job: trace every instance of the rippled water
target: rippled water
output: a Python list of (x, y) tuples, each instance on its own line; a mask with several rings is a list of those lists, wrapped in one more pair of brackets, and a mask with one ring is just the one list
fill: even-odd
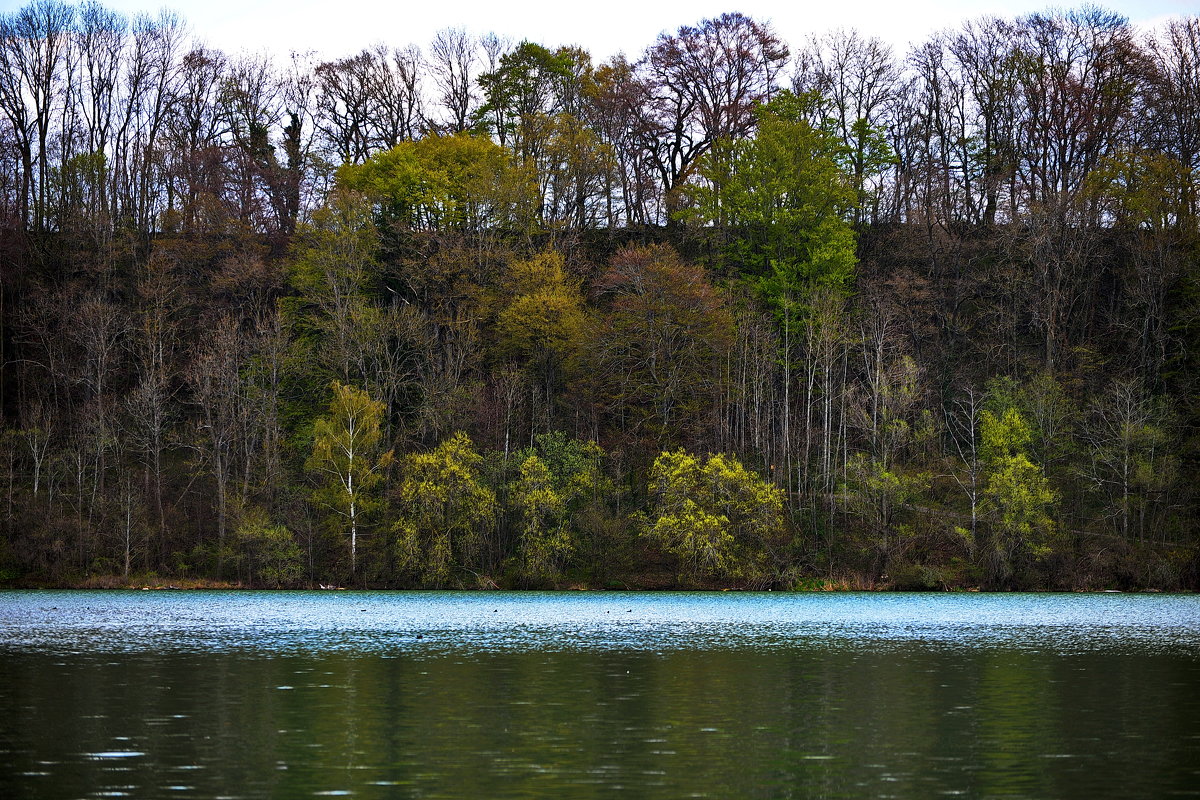
[(714, 593), (0, 592), (0, 797), (296, 797), (332, 794), (373, 797), (1112, 797), (1200, 795), (1200, 600), (1192, 596)]

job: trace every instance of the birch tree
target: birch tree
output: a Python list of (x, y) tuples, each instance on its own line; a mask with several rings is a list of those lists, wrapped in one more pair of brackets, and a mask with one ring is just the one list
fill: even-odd
[(383, 478), (383, 473), (393, 460), (392, 450), (381, 453), (380, 425), (384, 410), (382, 403), (375, 401), (363, 390), (335, 381), (332, 385), (334, 397), (329, 406), (329, 415), (315, 422), (313, 451), (306, 463), (307, 470), (316, 474), (321, 483), (313, 496), (316, 502), (330, 510), (350, 539), (351, 574), (356, 574), (359, 532), (366, 517), (379, 503), (373, 492)]

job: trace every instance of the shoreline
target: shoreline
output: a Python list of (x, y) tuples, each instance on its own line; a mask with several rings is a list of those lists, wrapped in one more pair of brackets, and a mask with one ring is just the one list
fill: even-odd
[(1196, 593), (1190, 590), (1166, 590), (1155, 588), (1074, 587), (1065, 589), (1047, 588), (1012, 590), (992, 590), (977, 586), (947, 586), (940, 588), (911, 588), (882, 583), (868, 585), (860, 581), (843, 579), (806, 581), (804, 585), (791, 588), (752, 588), (734, 585), (665, 585), (661, 583), (649, 583), (640, 585), (596, 586), (580, 583), (555, 587), (502, 587), (495, 584), (476, 587), (444, 587), (436, 588), (405, 586), (345, 586), (334, 584), (280, 587), (256, 586), (234, 581), (207, 579), (126, 579), (119, 576), (99, 576), (76, 582), (34, 581), (15, 581), (0, 587), (0, 591), (211, 591), (301, 592), (320, 591), (395, 592), (437, 591), (502, 593), (532, 591), (557, 592), (644, 592), (648, 593), (717, 592), (791, 593), (795, 594), (868, 592), (873, 593), (892, 593), (1069, 594), (1150, 594), (1191, 595)]

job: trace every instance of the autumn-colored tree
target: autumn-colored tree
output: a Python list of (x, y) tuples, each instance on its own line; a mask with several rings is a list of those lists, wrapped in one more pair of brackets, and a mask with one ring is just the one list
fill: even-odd
[(703, 417), (716, 399), (724, 355), (732, 339), (732, 318), (721, 295), (713, 288), (700, 268), (686, 263), (669, 246), (627, 247), (612, 258), (609, 268), (595, 285), (603, 304), (586, 327), (578, 361), (579, 381), (608, 421), (619, 430), (665, 442), (684, 442), (701, 429)]
[(646, 83), (637, 74), (634, 66), (621, 54), (595, 69), (584, 85), (584, 119), (588, 125), (613, 152), (614, 168), (606, 177), (605, 222), (610, 228), (622, 223), (633, 225), (647, 224), (654, 218), (661, 193), (652, 159), (648, 158), (645, 148), (653, 150), (655, 125), (645, 119)]
[[(0, 16), (0, 574), (31, 582), (146, 570), (211, 577), (266, 579), (258, 559), (282, 525), (304, 546), (312, 578), (441, 583), (502, 568), (513, 582), (637, 581), (651, 462), (663, 449), (733, 454), (780, 486), (806, 546), (788, 549), (783, 572), (911, 573), (897, 584), (1196, 586), (1200, 496), (1186, 485), (1200, 419), (1200, 275), (1197, 271), (1200, 152), (1200, 19), (1176, 16), (1141, 32), (1120, 15), (1096, 7), (970, 20), (918, 42), (903, 60), (860, 31), (834, 31), (788, 48), (768, 25), (734, 12), (665, 31), (643, 53), (594, 66), (585, 51), (443, 30), (428, 49), (375, 45), (329, 61), (302, 53), (280, 62), (194, 43), (177, 14), (127, 16), (91, 1), (33, 0)], [(391, 518), (375, 514), (370, 553), (346, 554), (347, 518), (314, 501), (303, 456), (335, 378), (381, 403), (378, 452), (397, 442), (422, 453), (462, 428), (486, 445), (474, 479), (501, 494), (496, 534), (483, 544), (461, 523), (446, 561), (434, 556), (433, 521), (392, 533)], [(721, 553), (722, 514), (693, 496), (699, 533)], [(539, 545), (522, 554), (520, 531), (532, 525)], [(241, 536), (237, 523), (257, 507), (264, 516)], [(321, 520), (334, 521), (338, 536), (317, 536)]]

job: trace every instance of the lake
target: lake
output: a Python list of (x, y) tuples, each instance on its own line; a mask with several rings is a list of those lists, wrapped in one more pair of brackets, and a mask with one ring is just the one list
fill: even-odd
[(221, 592), (0, 592), (0, 796), (7, 798), (171, 797), (560, 798), (923, 798), (950, 797), (1043, 798), (1200, 796), (1200, 598), (1162, 595), (661, 593)]

